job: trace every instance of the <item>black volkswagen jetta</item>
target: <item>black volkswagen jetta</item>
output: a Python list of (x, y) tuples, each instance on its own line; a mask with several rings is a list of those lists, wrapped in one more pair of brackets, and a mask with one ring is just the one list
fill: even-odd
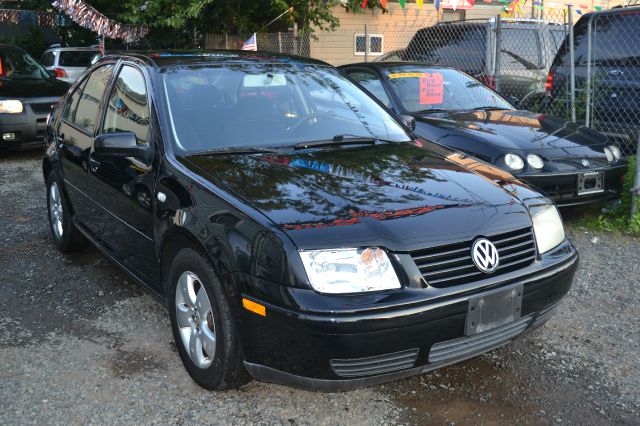
[(627, 165), (619, 148), (605, 136), (590, 129), (553, 117), (516, 109), (492, 90), (466, 74), (450, 68), (408, 62), (366, 63), (341, 66), (341, 70), (358, 82), (397, 114), (408, 114), (416, 118), (415, 134), (472, 155), (506, 170), (540, 190), (560, 206), (574, 205), (619, 198)]
[(196, 382), (207, 389), (227, 389), (243, 382), (246, 370), (257, 379), (322, 390), (340, 390), (417, 374), (474, 356), (503, 344), (545, 321), (571, 286), (579, 257), (565, 235), (557, 209), (549, 200), (493, 166), (413, 136), (380, 105), (332, 67), (321, 62), (287, 56), (234, 52), (135, 54), (105, 57), (80, 78), (52, 115), (47, 132), (48, 145), (43, 165), (52, 235), (59, 250), (81, 249), (88, 240), (168, 307), (176, 345), (186, 369)]

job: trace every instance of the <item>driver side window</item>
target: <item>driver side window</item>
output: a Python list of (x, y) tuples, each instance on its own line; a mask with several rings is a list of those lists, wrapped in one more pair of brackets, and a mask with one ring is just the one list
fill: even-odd
[(149, 124), (149, 110), (147, 98), (147, 92), (144, 78), (141, 72), (137, 69), (131, 66), (125, 65), (122, 68), (114, 84), (108, 102), (102, 132), (105, 133), (124, 132), (129, 131), (135, 133), (138, 144), (144, 144), (148, 142)]
[(379, 77), (372, 72), (361, 70), (349, 70), (348, 72), (349, 76), (364, 87), (386, 106), (390, 109), (391, 105), (389, 98)]

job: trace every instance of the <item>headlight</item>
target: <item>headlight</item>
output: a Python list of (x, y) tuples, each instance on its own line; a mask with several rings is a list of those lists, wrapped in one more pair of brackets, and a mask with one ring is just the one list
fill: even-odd
[(21, 101), (17, 100), (0, 100), (0, 113), (12, 113), (14, 114), (23, 112), (23, 105)]
[(612, 152), (609, 147), (605, 147), (604, 150), (604, 152), (608, 162), (613, 162), (615, 158)]
[(537, 206), (533, 206), (529, 208), (532, 216), (533, 226), (539, 254), (545, 253), (559, 245), (565, 238), (564, 230), (561, 218), (555, 205), (541, 205)]
[(358, 293), (401, 288), (400, 284), (392, 264), (385, 251), (379, 248), (367, 248), (361, 249), (350, 248), (346, 249), (301, 251), (300, 255), (311, 285), (315, 290), (321, 293)]
[(509, 153), (505, 155), (505, 162), (508, 167), (513, 170), (522, 170), (524, 167), (524, 160), (520, 156), (516, 154)]
[(532, 168), (537, 169), (542, 169), (544, 165), (542, 158), (537, 155), (533, 154), (529, 154), (528, 156), (527, 154), (527, 162)]
[(608, 147), (613, 155), (613, 156), (616, 161), (621, 159), (622, 158), (622, 154), (618, 146), (614, 145), (612, 145)]

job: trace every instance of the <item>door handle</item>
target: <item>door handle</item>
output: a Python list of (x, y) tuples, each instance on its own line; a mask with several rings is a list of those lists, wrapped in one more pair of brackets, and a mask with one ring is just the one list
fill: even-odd
[(62, 148), (64, 145), (64, 134), (59, 134), (61, 135), (56, 135), (55, 140), (56, 143), (59, 148)]

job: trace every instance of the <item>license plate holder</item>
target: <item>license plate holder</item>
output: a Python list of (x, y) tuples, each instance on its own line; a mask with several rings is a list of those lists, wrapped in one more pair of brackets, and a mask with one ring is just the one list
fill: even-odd
[(505, 290), (499, 290), (482, 296), (470, 298), (469, 301), (465, 329), (465, 335), (469, 336), (489, 330), (520, 319), (521, 313), (523, 289), (523, 285), (518, 285)]
[(586, 195), (604, 192), (604, 172), (586, 172), (578, 175), (578, 186), (577, 191), (579, 196), (582, 195)]

